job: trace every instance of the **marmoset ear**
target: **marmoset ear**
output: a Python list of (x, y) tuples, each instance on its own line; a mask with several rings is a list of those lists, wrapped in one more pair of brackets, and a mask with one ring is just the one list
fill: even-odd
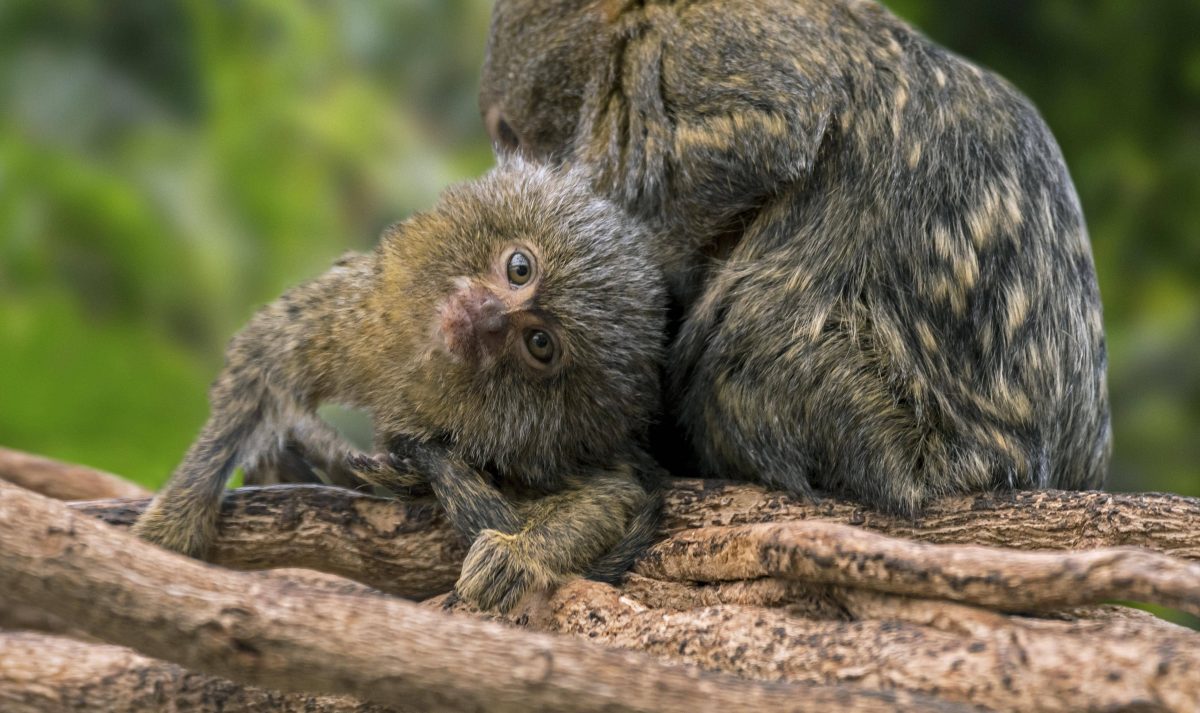
[(493, 151), (502, 166), (507, 157), (521, 154), (523, 150), (523, 142), (520, 135), (512, 125), (500, 105), (494, 104), (486, 109), (483, 113), (483, 117), (485, 128), (491, 140)]

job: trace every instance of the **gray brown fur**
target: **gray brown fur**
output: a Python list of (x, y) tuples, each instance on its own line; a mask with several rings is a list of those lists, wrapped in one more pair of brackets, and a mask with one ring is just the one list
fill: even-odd
[(872, 0), (497, 0), (484, 70), (481, 106), (496, 141), (543, 161), (573, 163), (590, 171), (594, 186), (654, 226), (672, 294), (682, 316), (669, 360), (673, 408), (705, 475), (757, 480), (806, 494), (812, 487), (840, 491), (892, 511), (912, 512), (939, 495), (997, 488), (1097, 488), (1105, 477), (1111, 441), (1100, 299), (1083, 215), (1060, 151), (1035, 109), (1008, 83), (935, 45)]
[[(459, 586), (461, 595), (484, 607), (510, 607), (530, 588), (547, 586), (572, 573), (614, 577), (614, 562), (628, 563), (652, 536), (657, 512), (656, 468), (640, 445), (657, 407), (664, 348), (666, 290), (642, 228), (617, 206), (595, 195), (578, 175), (512, 161), (477, 181), (450, 188), (434, 209), (390, 228), (372, 254), (344, 256), (331, 270), (264, 308), (230, 344), (225, 368), (211, 389), (211, 418), (171, 479), (134, 528), (141, 536), (179, 552), (201, 555), (215, 537), (219, 500), (234, 468), (290, 467), (298, 459), (412, 495), (433, 491), (460, 532), (473, 542)], [(326, 401), (363, 409), (374, 417), (378, 445), (391, 455), (381, 459), (356, 453), (314, 413)], [(545, 369), (520, 353), (523, 324), (535, 323), (555, 333), (562, 358)], [(522, 286), (503, 281), (503, 258), (515, 244), (535, 257), (534, 281)], [(481, 331), (476, 313), (462, 325), (462, 308), (504, 304), (503, 330)]]

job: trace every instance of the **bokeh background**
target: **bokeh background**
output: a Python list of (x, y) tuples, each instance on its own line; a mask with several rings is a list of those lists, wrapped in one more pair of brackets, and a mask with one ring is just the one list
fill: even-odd
[[(369, 247), (383, 226), (431, 203), (445, 184), (484, 172), (492, 160), (474, 101), (491, 0), (396, 0), (392, 2), (323, 2), (295, 0), (0, 0), (0, 444), (102, 467), (155, 487), (167, 477), (206, 416), (205, 388), (220, 366), (223, 344), (255, 310), (288, 286), (322, 271), (345, 249)], [(1121, 490), (1167, 490), (1200, 496), (1200, 3), (1195, 0), (892, 0), (888, 5), (943, 44), (1003, 74), (1034, 100), (1061, 141), (1088, 216), (1106, 309), (1116, 446), (1110, 486)]]

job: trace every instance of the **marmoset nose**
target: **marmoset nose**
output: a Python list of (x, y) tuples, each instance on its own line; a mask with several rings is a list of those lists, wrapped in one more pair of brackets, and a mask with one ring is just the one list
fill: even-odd
[(473, 311), (473, 322), (476, 330), (481, 336), (501, 334), (508, 328), (508, 317), (503, 303), (493, 295), (489, 293), (481, 298)]
[(440, 331), (446, 347), (453, 353), (465, 359), (475, 359), (496, 353), (504, 347), (508, 339), (509, 319), (504, 302), (489, 290), (478, 287), (468, 287), (453, 294), (442, 306), (440, 312)]

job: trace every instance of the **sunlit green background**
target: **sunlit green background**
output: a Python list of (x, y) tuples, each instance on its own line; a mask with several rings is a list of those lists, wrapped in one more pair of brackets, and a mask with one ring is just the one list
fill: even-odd
[[(317, 274), (346, 248), (369, 246), (384, 225), (426, 206), (448, 182), (480, 173), (492, 162), (474, 103), (490, 0), (397, 0), (393, 2), (307, 2), (296, 0), (0, 0), (0, 444), (95, 465), (155, 486), (168, 475), (206, 415), (205, 387), (219, 367), (223, 343), (258, 306), (301, 279)], [(1065, 150), (1089, 219), (1107, 312), (1116, 443), (1112, 488), (1200, 493), (1200, 40), (1200, 3), (1193, 0), (894, 0), (890, 5), (942, 43), (1006, 75), (1039, 105)]]

